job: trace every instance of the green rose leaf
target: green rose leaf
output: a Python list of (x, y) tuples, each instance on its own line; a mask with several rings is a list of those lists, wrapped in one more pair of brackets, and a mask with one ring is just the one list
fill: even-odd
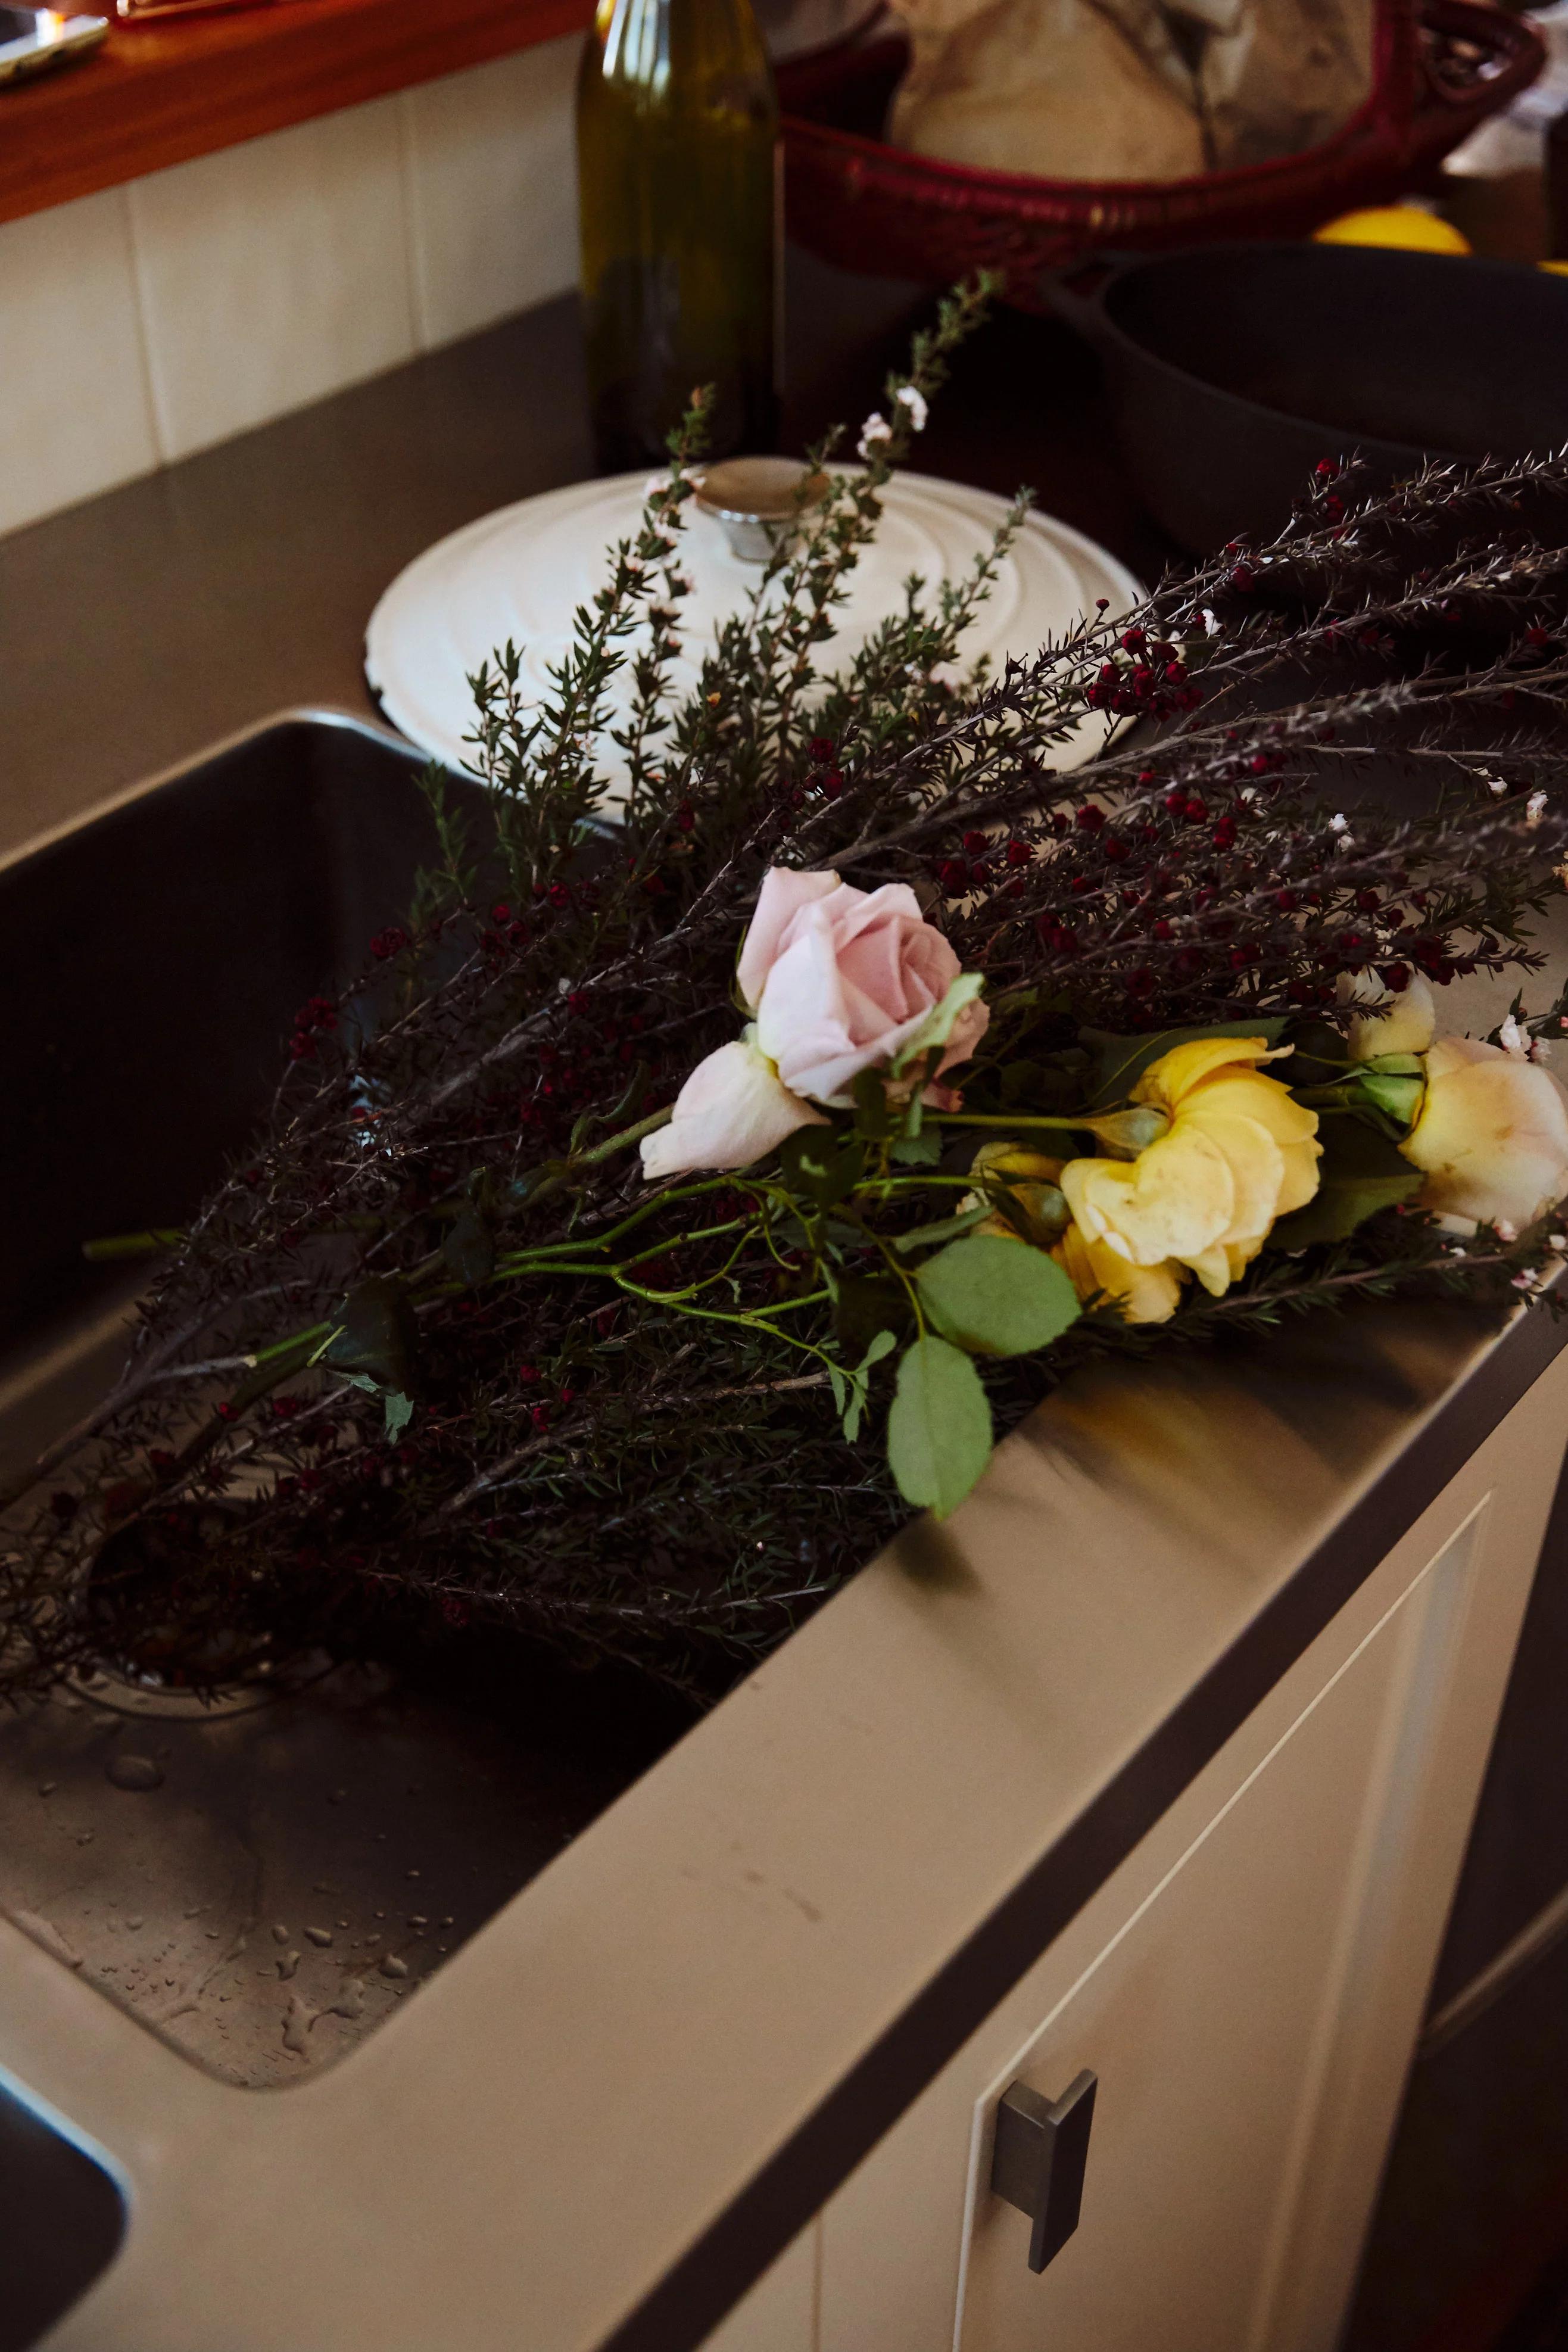
[(1202, 1039), (1263, 1036), (1270, 1046), (1277, 1045), (1286, 1025), (1286, 1016), (1269, 1017), (1172, 1029), (1147, 1035), (1116, 1035), (1090, 1029), (1082, 1032), (1083, 1042), (1095, 1051), (1096, 1061), (1088, 1108), (1096, 1110), (1123, 1100), (1148, 1067), (1177, 1045)]
[(948, 1515), (971, 1489), (987, 1466), (994, 1442), (989, 1403), (970, 1358), (941, 1339), (926, 1335), (909, 1348), (900, 1361), (887, 1429), (888, 1459), (900, 1492), (912, 1505), (932, 1507), (940, 1517)]
[(413, 1401), (401, 1391), (389, 1391), (384, 1395), (383, 1409), (384, 1434), (389, 1443), (395, 1442), (413, 1416), (414, 1407)]
[(1421, 1187), (1422, 1174), (1406, 1160), (1392, 1139), (1358, 1118), (1340, 1116), (1323, 1120), (1319, 1133), (1325, 1148), (1320, 1165), (1320, 1187), (1312, 1201), (1275, 1224), (1269, 1237), (1269, 1247), (1291, 1250), (1346, 1238), (1366, 1219), (1411, 1197)]
[(415, 1391), (414, 1370), (418, 1340), (417, 1325), (407, 1292), (401, 1284), (386, 1276), (371, 1276), (350, 1291), (337, 1316), (337, 1329), (322, 1353), (326, 1361), (340, 1370), (368, 1373), (384, 1389), (412, 1396)]
[(890, 1277), (842, 1275), (839, 1277), (833, 1312), (834, 1333), (847, 1354), (862, 1356), (879, 1333), (889, 1332), (902, 1336), (913, 1321), (908, 1295), (901, 1284)]
[(442, 1255), (457, 1281), (475, 1286), (487, 1280), (495, 1269), (496, 1255), (495, 1241), (481, 1213), (473, 1202), (463, 1202), (442, 1241)]
[(786, 1138), (779, 1150), (780, 1165), (789, 1186), (819, 1208), (826, 1208), (849, 1195), (863, 1172), (864, 1154), (859, 1137), (831, 1128), (800, 1127)]
[(895, 1238), (892, 1245), (901, 1255), (967, 1234), (991, 1213), (990, 1202), (983, 1199), (975, 1207), (923, 1224)]
[(891, 1069), (895, 1077), (903, 1075), (929, 1052), (946, 1047), (961, 1013), (982, 993), (986, 983), (984, 975), (977, 972), (960, 973), (950, 984), (941, 1001), (927, 1014), (916, 1032), (908, 1039), (892, 1061)]
[(1006, 1358), (1033, 1351), (1049, 1345), (1078, 1318), (1081, 1309), (1072, 1283), (1062, 1268), (1044, 1252), (1000, 1235), (977, 1234), (950, 1244), (920, 1267), (916, 1276), (924, 1309), (942, 1334), (970, 1353)]
[(902, 1105), (890, 1104), (884, 1076), (879, 1070), (868, 1069), (859, 1073), (854, 1080), (852, 1091), (856, 1108), (855, 1127), (861, 1135), (873, 1141), (884, 1141), (902, 1127)]

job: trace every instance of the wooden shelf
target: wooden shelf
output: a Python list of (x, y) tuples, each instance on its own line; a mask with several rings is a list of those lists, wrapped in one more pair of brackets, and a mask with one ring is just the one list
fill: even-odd
[(0, 90), (0, 221), (19, 217), (321, 114), (540, 43), (584, 26), (592, 13), (588, 0), (266, 0), (253, 7), (111, 30), (102, 47), (86, 61)]

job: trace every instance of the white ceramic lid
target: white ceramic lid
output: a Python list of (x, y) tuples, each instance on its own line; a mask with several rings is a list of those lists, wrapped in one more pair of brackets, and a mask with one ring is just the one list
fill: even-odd
[[(365, 671), (389, 720), (419, 747), (455, 769), (466, 765), (475, 711), (466, 679), (509, 638), (522, 652), (524, 694), (543, 697), (547, 667), (567, 649), (574, 613), (605, 577), (607, 548), (633, 532), (650, 478), (640, 471), (539, 494), (468, 525), (423, 552), (393, 581), (370, 617)], [(852, 574), (832, 641), (818, 649), (822, 669), (841, 667), (884, 617), (903, 603), (904, 581), (916, 572), (930, 585), (963, 577), (989, 545), (1009, 503), (991, 493), (931, 478), (900, 473), (889, 484), (878, 535)], [(960, 646), (963, 661), (1033, 655), (1049, 635), (1059, 637), (1103, 596), (1117, 614), (1143, 600), (1139, 582), (1107, 552), (1061, 522), (1031, 513)], [(761, 571), (733, 552), (717, 520), (688, 506), (679, 559), (693, 585), (682, 634), (687, 656), (674, 668), (679, 689), (695, 685), (697, 662), (718, 625), (753, 593)], [(1104, 722), (1090, 719), (1062, 752), (1062, 765), (1086, 759), (1105, 739)], [(625, 671), (616, 684), (630, 694)]]

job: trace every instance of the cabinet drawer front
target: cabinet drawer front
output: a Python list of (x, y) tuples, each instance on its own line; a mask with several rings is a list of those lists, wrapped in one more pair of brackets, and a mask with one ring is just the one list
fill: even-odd
[[(1331, 2352), (1348, 2294), (1539, 1550), (1568, 1426), (1568, 1357), (1534, 1386), (1167, 1813), (831, 2200), (822, 2214), (817, 2352)], [(1040, 2276), (1028, 2271), (1030, 2221), (988, 2189), (996, 2105), (1015, 2080), (1053, 2100), (1084, 2067), (1100, 2077), (1079, 2227)]]

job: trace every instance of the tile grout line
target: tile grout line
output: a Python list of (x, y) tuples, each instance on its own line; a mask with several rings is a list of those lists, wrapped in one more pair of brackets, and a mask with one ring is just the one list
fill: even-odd
[(144, 388), (159, 467), (172, 462), (172, 436), (153, 354), (148, 286), (142, 254), (143, 228), (136, 198), (140, 182), (132, 179), (121, 190), (131, 265), (139, 352)]
[(420, 143), (413, 118), (413, 91), (406, 89), (398, 94), (397, 108), (400, 177), (402, 197), (405, 264), (408, 275), (411, 321), (414, 351), (422, 354), (433, 349), (424, 216), (422, 199)]

